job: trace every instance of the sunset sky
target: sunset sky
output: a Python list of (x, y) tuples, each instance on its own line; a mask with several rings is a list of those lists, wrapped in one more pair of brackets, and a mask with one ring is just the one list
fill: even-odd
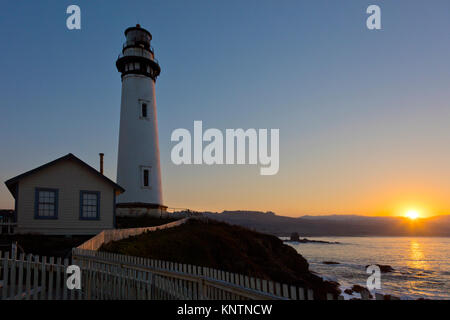
[[(323, 214), (403, 215), (409, 210), (418, 210), (423, 217), (450, 213), (450, 4), (448, 0), (418, 1), (414, 0), (378, 1), (351, 0), (215, 1), (79, 1), (9, 1), (2, 3), (0, 14), (0, 36), (2, 40), (0, 91), (0, 208), (13, 208), (13, 199), (3, 183), (8, 179), (71, 152), (94, 167), (98, 168), (98, 152), (105, 152), (105, 172), (112, 180), (116, 177), (121, 81), (114, 64), (124, 41), (123, 30), (138, 23), (153, 34), (152, 44), (162, 69), (156, 85), (164, 201), (169, 207), (216, 211), (239, 209), (269, 211), (291, 216)], [(178, 128), (193, 130), (193, 120), (202, 120), (204, 128), (280, 128), (280, 170), (276, 176), (259, 176), (259, 166), (243, 165), (215, 166), (173, 165), (170, 159), (172, 131)], [(370, 31), (365, 27), (366, 9), (371, 3), (380, 5), (382, 12), (382, 31)], [(66, 29), (66, 7), (72, 4), (81, 6), (82, 28), (79, 32)]]

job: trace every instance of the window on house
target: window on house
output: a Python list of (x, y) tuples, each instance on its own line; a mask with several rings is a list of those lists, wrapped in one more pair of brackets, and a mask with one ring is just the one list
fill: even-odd
[(95, 220), (99, 219), (100, 193), (95, 191), (80, 191), (80, 219), (91, 220)]
[(58, 189), (52, 189), (36, 188), (35, 195), (35, 218), (40, 219), (56, 219), (58, 211)]
[(147, 118), (148, 116), (147, 108), (147, 104), (145, 103), (143, 103), (142, 106), (141, 110), (142, 109), (141, 115), (143, 118)]

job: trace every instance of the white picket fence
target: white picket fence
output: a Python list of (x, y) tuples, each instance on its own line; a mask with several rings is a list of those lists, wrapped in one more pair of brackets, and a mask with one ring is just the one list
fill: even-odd
[(132, 228), (122, 229), (116, 229), (104, 230), (92, 238), (82, 244), (77, 248), (88, 250), (97, 250), (104, 244), (106, 244), (112, 241), (117, 241), (142, 234), (146, 232), (150, 232), (176, 227), (186, 223), (190, 219), (194, 219), (191, 217), (181, 219), (173, 222), (162, 225), (151, 227)]
[[(61, 300), (77, 300), (81, 299), (94, 300), (139, 300), (143, 299), (148, 300), (314, 300), (313, 290), (214, 269), (210, 268), (103, 252), (74, 248), (72, 259), (51, 258), (21, 254), (16, 258), (17, 253), (0, 252), (0, 299), (13, 300)], [(66, 270), (70, 264), (79, 266), (81, 270), (81, 290), (69, 290), (66, 285), (68, 276)], [(342, 296), (336, 297), (331, 294), (327, 294), (327, 300), (344, 300)], [(384, 300), (383, 294), (375, 293), (376, 300)], [(366, 293), (360, 297), (364, 300), (370, 299)], [(391, 299), (399, 300), (393, 296)]]
[(0, 299), (5, 300), (43, 300), (82, 299), (82, 291), (78, 290), (68, 290), (66, 285), (67, 277), (66, 269), (69, 264), (69, 259), (39, 257), (35, 255), (30, 254), (26, 256), (22, 254), (17, 258), (16, 253), (10, 254), (8, 251), (3, 254), (0, 250)]
[[(19, 258), (15, 257), (8, 252), (0, 253), (0, 299), (7, 300), (50, 300), (54, 299), (73, 300), (83, 299), (92, 300), (124, 300), (128, 299), (137, 300), (145, 299), (152, 300), (283, 300), (291, 299), (304, 300), (313, 300), (313, 291), (265, 280), (203, 267), (94, 251), (78, 249), (74, 248), (72, 260), (21, 254)], [(69, 264), (78, 265), (81, 270), (81, 290), (69, 290), (66, 285), (68, 275), (66, 271)]]
[[(73, 263), (79, 265), (83, 271), (82, 288), (84, 299), (115, 299), (190, 300), (286, 300), (290, 299), (299, 300), (313, 300), (313, 290), (275, 282), (209, 268), (130, 256), (75, 248), (73, 252)], [(327, 299), (333, 299), (333, 294), (328, 294)]]

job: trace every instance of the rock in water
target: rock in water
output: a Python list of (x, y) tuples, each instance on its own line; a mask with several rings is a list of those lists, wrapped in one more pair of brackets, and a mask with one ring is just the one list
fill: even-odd
[(321, 263), (328, 265), (334, 265), (341, 264), (339, 262), (329, 261), (324, 261)]
[[(395, 269), (388, 265), (375, 264), (381, 269), (379, 270), (383, 273), (387, 273), (395, 271)], [(365, 269), (366, 268), (367, 269), (370, 265), (366, 265)]]
[(353, 294), (353, 290), (349, 289), (345, 289), (344, 292), (345, 294), (352, 295)]
[(290, 237), (290, 241), (294, 241), (298, 242), (300, 241), (300, 237), (298, 233), (297, 232), (293, 232), (295, 233), (292, 233)]
[(358, 285), (352, 285), (354, 286), (350, 289), (354, 292), (360, 293), (362, 298), (368, 297), (368, 298), (372, 299), (373, 297), (370, 293), (370, 291), (366, 288), (362, 286)]

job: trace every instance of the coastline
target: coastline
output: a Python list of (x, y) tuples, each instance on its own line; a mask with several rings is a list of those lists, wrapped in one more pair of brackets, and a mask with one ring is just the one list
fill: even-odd
[[(287, 243), (292, 246), (305, 257), (310, 265), (310, 270), (325, 279), (338, 282), (342, 291), (350, 288), (354, 285), (366, 286), (367, 275), (365, 266), (372, 264), (379, 264), (392, 266), (395, 271), (381, 274), (381, 289), (373, 292), (388, 295), (396, 296), (406, 300), (427, 299), (439, 299), (450, 300), (450, 262), (445, 255), (450, 249), (450, 238), (444, 237), (439, 238), (433, 237), (313, 237), (309, 239), (316, 239), (342, 242), (338, 244), (302, 243), (295, 245)], [(324, 264), (325, 260), (339, 263), (337, 264)]]

